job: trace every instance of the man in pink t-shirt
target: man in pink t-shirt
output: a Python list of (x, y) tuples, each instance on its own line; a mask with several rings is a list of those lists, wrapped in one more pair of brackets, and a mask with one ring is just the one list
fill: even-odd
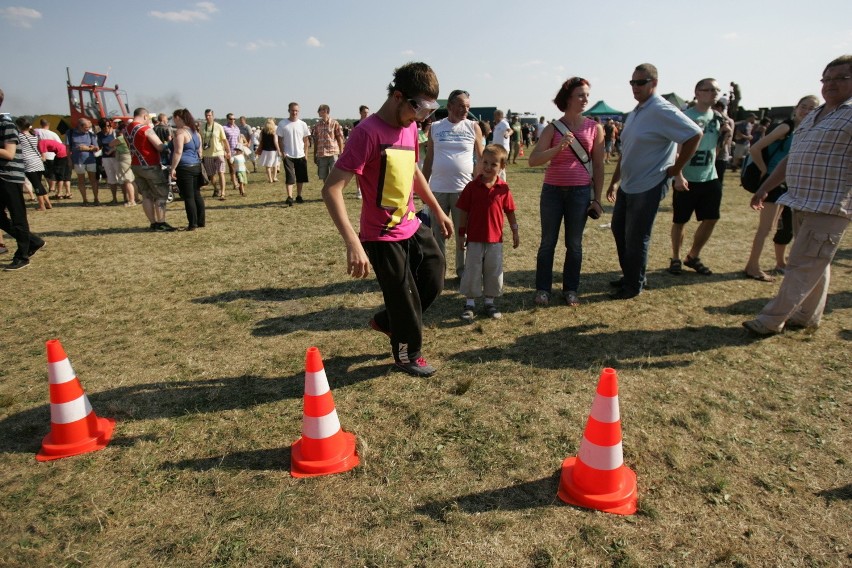
[[(446, 239), (453, 234), (453, 223), (441, 209), (417, 165), (418, 141), (416, 121), (424, 120), (437, 109), (438, 81), (432, 69), (424, 63), (409, 63), (395, 70), (393, 83), (388, 87), (388, 97), (377, 113), (365, 119), (353, 130), (342, 154), (325, 181), (322, 195), (333, 221), (344, 239), (347, 250), (347, 273), (356, 278), (367, 277), (371, 264), (383, 293), (385, 307), (370, 320), (370, 327), (390, 336), (396, 368), (414, 376), (427, 377), (436, 372), (422, 357), (422, 314), (440, 293), (443, 287), (444, 259), (429, 228), (422, 225), (415, 213), (413, 194), (417, 194), (433, 213), (432, 222), (439, 224)], [(342, 192), (354, 174), (357, 178), (363, 197), (360, 220), (360, 235), (356, 233), (349, 220)]]

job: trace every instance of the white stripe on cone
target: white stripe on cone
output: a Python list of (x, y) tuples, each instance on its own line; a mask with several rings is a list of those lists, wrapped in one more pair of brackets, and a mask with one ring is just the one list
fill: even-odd
[(303, 416), (302, 435), (312, 439), (322, 439), (330, 437), (338, 432), (341, 428), (336, 410), (336, 408), (326, 415), (321, 417), (317, 417)]
[(49, 384), (62, 384), (75, 379), (76, 375), (67, 357), (64, 359), (57, 362), (48, 364)]
[(606, 471), (614, 470), (623, 465), (623, 457), (622, 442), (612, 446), (600, 446), (593, 443), (588, 440), (584, 436), (581, 442), (577, 458), (588, 466), (594, 469)]
[(603, 423), (614, 423), (620, 421), (620, 416), (618, 396), (610, 397), (600, 395), (596, 395), (589, 415), (596, 420)]
[(330, 389), (324, 369), (319, 370), (321, 371), (313, 372), (305, 372), (305, 395), (318, 396), (328, 393)]
[(92, 412), (92, 408), (85, 394), (75, 399), (65, 403), (52, 403), (50, 408), (51, 410), (51, 422), (57, 424), (68, 424), (85, 418), (88, 414)]

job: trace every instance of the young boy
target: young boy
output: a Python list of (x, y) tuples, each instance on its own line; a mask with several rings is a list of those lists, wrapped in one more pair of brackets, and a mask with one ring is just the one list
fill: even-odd
[[(432, 222), (442, 227), (445, 238), (453, 234), (452, 222), (442, 210), (417, 166), (418, 138), (416, 120), (423, 121), (437, 109), (438, 81), (432, 69), (424, 63), (409, 63), (395, 70), (393, 82), (388, 86), (388, 97), (378, 112), (362, 120), (352, 132), (343, 152), (325, 181), (322, 194), (326, 206), (347, 247), (347, 273), (356, 278), (366, 278), (372, 265), (386, 305), (369, 322), (370, 327), (389, 336), (396, 369), (418, 377), (430, 377), (435, 371), (422, 356), (422, 314), (442, 291), (445, 264), (430, 227), (421, 224), (415, 213), (413, 198), (415, 192), (433, 213)], [(363, 195), (360, 220), (360, 234), (355, 232), (350, 222), (343, 197), (343, 190), (355, 174)]]
[(493, 300), (502, 294), (503, 278), (502, 260), (503, 256), (502, 248), (504, 212), (509, 221), (513, 237), (513, 248), (519, 247), (519, 235), (515, 212), (516, 207), (508, 185), (499, 177), (508, 160), (508, 151), (500, 144), (490, 144), (484, 149), (481, 161), (481, 175), (466, 185), (456, 205), (461, 212), (459, 223), (459, 248), (467, 250), (465, 266), (460, 285), (460, 292), (467, 298), (461, 317), (465, 321), (472, 321), (475, 317), (475, 298), (481, 296), (484, 290), (485, 302), (485, 312), (490, 318), (501, 319), (502, 315)]
[(231, 162), (233, 166), (238, 184), (238, 188), (240, 196), (245, 196), (245, 189), (247, 182), (247, 175), (246, 158), (244, 154), (242, 146), (237, 146), (231, 159)]

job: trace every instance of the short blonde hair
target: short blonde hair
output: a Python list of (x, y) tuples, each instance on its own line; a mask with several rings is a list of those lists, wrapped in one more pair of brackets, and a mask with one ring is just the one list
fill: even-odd
[(483, 157), (486, 153), (492, 155), (500, 161), (501, 166), (505, 166), (508, 159), (508, 152), (502, 144), (493, 144), (493, 143), (486, 146), (483, 151)]

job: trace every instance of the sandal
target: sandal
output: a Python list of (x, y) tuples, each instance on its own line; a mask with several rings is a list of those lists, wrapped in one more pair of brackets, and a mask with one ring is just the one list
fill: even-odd
[(670, 259), (670, 265), (668, 270), (671, 274), (678, 275), (682, 274), (683, 269), (682, 268), (682, 261), (679, 259)]
[(576, 292), (574, 291), (567, 291), (563, 293), (563, 296), (567, 305), (572, 307), (579, 306), (581, 302), (580, 301)]
[(698, 273), (702, 275), (708, 276), (713, 274), (712, 270), (703, 265), (698, 257), (692, 258), (688, 256), (683, 262), (684, 265), (694, 270)]
[(775, 278), (766, 274), (763, 271), (756, 275), (753, 275), (747, 272), (743, 273), (746, 278), (755, 280), (763, 282), (767, 282), (771, 283), (775, 281)]
[(548, 292), (541, 290), (537, 290), (534, 299), (534, 303), (539, 306), (549, 306), (550, 296)]

